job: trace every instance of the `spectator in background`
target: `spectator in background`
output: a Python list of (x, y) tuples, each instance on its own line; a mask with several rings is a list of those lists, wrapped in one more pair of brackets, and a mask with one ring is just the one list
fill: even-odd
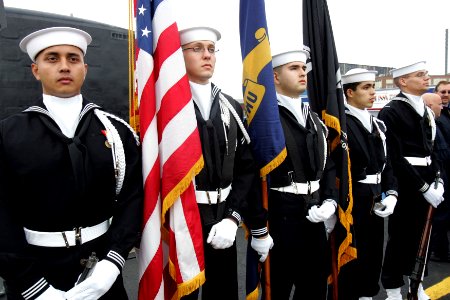
[(422, 98), (425, 104), (426, 105), (432, 110), (435, 116), (435, 119), (437, 119), (441, 116), (441, 112), (443, 108), (443, 102), (441, 98), (438, 94), (434, 93), (427, 93), (423, 94)]
[(443, 106), (448, 108), (449, 104), (450, 94), (450, 82), (448, 81), (439, 81), (435, 88), (435, 93), (436, 93), (441, 97)]
[(450, 262), (450, 257), (448, 233), (450, 226), (450, 188), (449, 184), (450, 166), (450, 109), (448, 105), (450, 94), (450, 82), (446, 81), (441, 81), (435, 86), (435, 93), (426, 97), (432, 97), (431, 95), (440, 96), (439, 98), (433, 96), (434, 107), (437, 107), (436, 103), (442, 103), (438, 108), (439, 112), (435, 111), (436, 117), (436, 124), (438, 128), (435, 145), (435, 151), (442, 163), (441, 177), (444, 179), (444, 197), (445, 201), (437, 208), (434, 214), (432, 234), (430, 244), (430, 260), (440, 262)]

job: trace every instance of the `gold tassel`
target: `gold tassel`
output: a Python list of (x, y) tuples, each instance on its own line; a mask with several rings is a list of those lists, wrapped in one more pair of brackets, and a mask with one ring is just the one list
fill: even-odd
[(246, 300), (258, 300), (259, 294), (259, 284), (256, 289), (246, 296)]
[(192, 279), (186, 282), (177, 285), (177, 292), (174, 296), (173, 299), (177, 300), (184, 296), (189, 294), (198, 289), (202, 285), (204, 284), (206, 280), (205, 275), (205, 271), (202, 271), (202, 272)]
[(193, 178), (200, 172), (204, 165), (203, 155), (201, 156), (191, 169), (186, 175), (165, 197), (162, 202), (162, 208), (161, 223), (164, 224), (165, 222), (165, 218), (166, 214), (169, 209), (183, 192), (186, 190), (191, 183)]
[(260, 170), (260, 177), (264, 177), (277, 167), (284, 161), (287, 156), (287, 151), (285, 146), (282, 151), (272, 160)]
[(345, 239), (341, 244), (339, 248), (338, 255), (338, 273), (341, 267), (352, 260), (357, 258), (357, 248), (350, 246), (352, 242), (353, 238), (350, 232), (350, 227), (353, 223), (353, 218), (352, 214), (353, 204), (352, 185), (351, 168), (351, 163), (349, 153), (347, 150), (348, 168), (348, 176), (349, 192), (348, 196), (349, 202), (346, 211), (343, 211), (341, 207), (339, 207), (339, 218), (341, 223), (344, 227), (346, 229), (347, 235)]
[[(345, 212), (339, 205), (339, 220), (345, 229), (347, 233), (346, 237), (339, 247), (338, 254), (338, 273), (341, 267), (357, 257), (357, 249), (351, 246), (352, 241), (353, 237), (350, 231), (350, 227), (353, 223), (352, 211), (353, 207), (352, 183), (351, 170), (351, 164), (350, 160), (349, 151), (347, 151), (348, 169), (348, 180), (349, 188), (348, 197), (349, 203)], [(333, 128), (339, 134), (331, 142), (330, 148), (332, 152), (340, 143), (341, 129), (340, 122), (338, 118), (329, 114), (328, 115), (324, 109), (322, 112), (322, 118), (324, 122), (329, 128)]]

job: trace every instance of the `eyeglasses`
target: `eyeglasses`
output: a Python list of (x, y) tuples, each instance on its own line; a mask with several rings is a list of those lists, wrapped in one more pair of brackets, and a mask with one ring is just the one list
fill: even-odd
[(211, 54), (214, 54), (219, 51), (219, 50), (213, 47), (207, 47), (209, 48), (201, 47), (197, 46), (197, 47), (184, 48), (182, 49), (183, 51), (187, 50), (191, 50), (195, 53), (205, 53), (203, 52), (207, 51)]
[(446, 94), (450, 94), (450, 90), (440, 90), (442, 91), (438, 91), (438, 93)]
[(428, 77), (429, 75), (429, 73), (427, 72), (418, 72), (418, 73), (413, 76), (416, 77), (421, 78), (425, 77)]

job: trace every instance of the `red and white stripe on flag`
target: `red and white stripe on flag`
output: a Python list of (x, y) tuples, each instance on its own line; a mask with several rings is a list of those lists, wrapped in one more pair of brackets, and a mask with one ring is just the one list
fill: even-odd
[(178, 299), (198, 288), (205, 281), (202, 231), (200, 217), (196, 202), (193, 180), (203, 166), (201, 147), (193, 105), (179, 38), (178, 29), (167, 0), (135, 0), (136, 34), (136, 68), (135, 73), (139, 106), (139, 113), (143, 163), (144, 191), (145, 196), (144, 207), (144, 218), (142, 238), (138, 255), (140, 280), (139, 285), (139, 299)]

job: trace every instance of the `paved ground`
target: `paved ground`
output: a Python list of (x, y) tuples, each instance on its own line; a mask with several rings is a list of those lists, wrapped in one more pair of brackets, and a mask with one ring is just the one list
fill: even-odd
[[(247, 243), (244, 237), (244, 231), (239, 228), (237, 237), (238, 249), (238, 260), (239, 284), (240, 300), (245, 300), (245, 251)], [(450, 263), (442, 263), (430, 262), (429, 267), (429, 276), (424, 279), (424, 287), (427, 288), (440, 282), (446, 278), (450, 278)], [(133, 270), (137, 269), (137, 263), (136, 258), (132, 258), (127, 261), (124, 275), (126, 279), (127, 290), (129, 294), (130, 299), (137, 299), (137, 278)], [(379, 294), (373, 300), (383, 300), (386, 298), (386, 294), (384, 290), (381, 290)], [(431, 299), (434, 300), (450, 300), (450, 294), (442, 297)], [(407, 291), (405, 286), (405, 288), (402, 295), (406, 295)], [(450, 286), (446, 289), (450, 292)]]
[[(436, 291), (437, 284), (441, 282), (440, 287), (441, 292), (435, 292), (436, 295), (442, 295), (440, 296), (432, 297), (432, 300), (450, 300), (450, 263), (442, 263), (430, 262), (429, 267), (429, 276), (424, 279), (424, 288), (432, 287), (433, 291)], [(123, 274), (125, 283), (129, 297), (132, 300), (137, 299), (138, 282), (137, 269), (137, 260), (134, 254), (132, 253), (126, 263)], [(242, 229), (239, 229), (237, 238), (238, 248), (238, 263), (240, 300), (245, 300), (245, 257), (246, 241), (244, 237), (244, 233)], [(386, 294), (384, 290), (381, 290), (379, 294), (373, 300), (383, 300), (386, 298)], [(6, 300), (6, 296), (0, 296), (0, 300)], [(402, 293), (406, 296), (406, 287)], [(443, 280), (447, 280), (446, 281), (442, 283)]]

